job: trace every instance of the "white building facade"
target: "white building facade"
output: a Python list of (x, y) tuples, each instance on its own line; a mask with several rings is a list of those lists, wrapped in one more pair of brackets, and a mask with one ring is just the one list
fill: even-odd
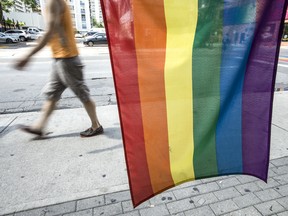
[(103, 18), (101, 6), (100, 0), (94, 0), (95, 2), (95, 16), (97, 23), (103, 23)]
[[(85, 32), (90, 31), (91, 27), (91, 20), (89, 4), (89, 0), (66, 0), (69, 6), (71, 14), (73, 25), (76, 31), (83, 32)], [(40, 4), (42, 13), (45, 17), (45, 4), (46, 0), (40, 0)]]
[(27, 13), (31, 13), (32, 11), (32, 9), (26, 6), (25, 5), (22, 0), (16, 0), (14, 1), (14, 5), (11, 9), (11, 12), (18, 12)]

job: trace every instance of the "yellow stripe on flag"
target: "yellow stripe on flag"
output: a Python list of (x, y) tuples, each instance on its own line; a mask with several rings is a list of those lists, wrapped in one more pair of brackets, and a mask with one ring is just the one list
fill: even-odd
[(196, 30), (198, 11), (198, 0), (184, 0), (178, 1), (164, 0), (165, 15), (166, 19), (167, 31), (166, 59), (165, 66), (165, 85), (167, 112), (170, 164), (172, 176), (175, 184), (190, 180), (195, 178), (193, 164), (193, 153), (194, 149), (193, 136), (193, 125), (192, 76), (192, 48)]

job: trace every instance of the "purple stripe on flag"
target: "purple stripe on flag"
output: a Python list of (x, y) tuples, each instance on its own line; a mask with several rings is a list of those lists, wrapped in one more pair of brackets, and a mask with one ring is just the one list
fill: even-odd
[(280, 44), (281, 22), (284, 18), (285, 13), (283, 10), (283, 5), (285, 4), (285, 0), (276, 0), (272, 1), (266, 1), (258, 2), (257, 7), (257, 16), (256, 31), (251, 50), (244, 80), (242, 110), (242, 127), (243, 169), (243, 173), (252, 175), (266, 181), (267, 178), (269, 159), (271, 124), (271, 119), (274, 85), (276, 73), (279, 50), (278, 48)]

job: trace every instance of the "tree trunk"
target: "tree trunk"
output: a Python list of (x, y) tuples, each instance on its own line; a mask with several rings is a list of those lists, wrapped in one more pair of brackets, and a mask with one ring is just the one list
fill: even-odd
[(2, 25), (3, 18), (3, 14), (2, 3), (0, 1), (0, 22)]

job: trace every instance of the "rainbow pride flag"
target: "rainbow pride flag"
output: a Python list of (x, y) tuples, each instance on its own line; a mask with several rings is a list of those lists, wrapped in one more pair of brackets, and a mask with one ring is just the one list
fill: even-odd
[(269, 161), (272, 106), (274, 87), (281, 36), (288, 0), (155, 0), (101, 0), (109, 43), (112, 66), (120, 117), (130, 187), (134, 206), (169, 188), (187, 181), (229, 174), (245, 174), (254, 176), (266, 181)]

